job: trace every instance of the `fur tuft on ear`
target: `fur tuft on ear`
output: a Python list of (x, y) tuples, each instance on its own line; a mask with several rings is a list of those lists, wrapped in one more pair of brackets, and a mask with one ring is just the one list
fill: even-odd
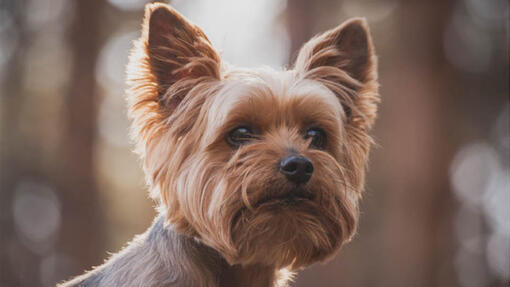
[(170, 140), (176, 140), (190, 130), (193, 126), (203, 103), (219, 81), (221, 64), (220, 58), (203, 32), (168, 5), (160, 3), (154, 3), (145, 5), (145, 14), (142, 26), (142, 33), (139, 39), (134, 42), (127, 67), (127, 86), (126, 94), (129, 115), (132, 120), (131, 135), (136, 145), (136, 151), (143, 160), (147, 181), (151, 187), (152, 196), (166, 201), (166, 194), (159, 195), (159, 183), (165, 181), (164, 167), (172, 153), (159, 151), (171, 145)]
[[(156, 75), (160, 97), (167, 96), (168, 88), (180, 80), (186, 79), (209, 78), (219, 79), (220, 75), (219, 67), (220, 59), (202, 30), (188, 21), (176, 11), (167, 5), (160, 4), (147, 5), (145, 18), (144, 29), (147, 33), (147, 50), (152, 72)], [(175, 95), (171, 95), (173, 104), (183, 99), (175, 99)]]
[(364, 18), (353, 18), (333, 29), (315, 37), (305, 44), (300, 52), (295, 65), (297, 70), (304, 71), (308, 71), (318, 67), (329, 66), (341, 69), (350, 75), (354, 79), (363, 83), (375, 76), (370, 74), (376, 73), (375, 69), (376, 61), (374, 50), (367, 23)]
[(133, 136), (139, 143), (137, 150), (143, 154), (143, 145), (164, 128), (164, 123), (184, 99), (190, 90), (204, 83), (219, 80), (221, 63), (218, 55), (205, 35), (198, 27), (191, 23), (168, 5), (160, 3), (146, 4), (141, 36), (135, 43), (130, 55), (127, 70), (127, 80), (128, 88), (126, 92), (130, 117), (133, 119), (132, 130)]
[[(167, 118), (178, 106), (193, 87), (202, 82), (219, 80), (221, 63), (218, 55), (205, 35), (198, 27), (191, 23), (168, 5), (160, 3), (146, 4), (141, 37), (134, 43), (134, 47), (131, 52), (127, 69), (127, 81), (128, 87), (127, 94), (130, 113), (135, 120), (135, 125), (139, 117), (144, 118), (155, 113)], [(147, 126), (145, 123), (138, 126)]]
[(295, 63), (295, 69), (305, 77), (319, 81), (334, 92), (339, 98), (344, 108), (345, 116), (349, 122), (357, 122), (358, 127), (367, 128), (371, 126), (375, 118), (376, 112), (376, 105), (379, 101), (377, 77), (377, 60), (366, 20), (362, 18), (353, 18), (335, 28), (313, 38), (304, 45), (299, 54)]

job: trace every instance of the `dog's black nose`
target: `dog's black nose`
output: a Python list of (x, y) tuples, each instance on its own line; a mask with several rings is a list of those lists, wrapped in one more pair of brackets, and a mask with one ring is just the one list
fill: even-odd
[(307, 182), (311, 177), (313, 173), (314, 168), (310, 160), (303, 156), (291, 155), (281, 160), (280, 165), (280, 172), (285, 175), (288, 180), (297, 184), (303, 184)]

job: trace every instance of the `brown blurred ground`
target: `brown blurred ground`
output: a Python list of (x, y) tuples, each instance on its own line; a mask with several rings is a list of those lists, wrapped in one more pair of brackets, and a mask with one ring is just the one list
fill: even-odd
[[(301, 44), (314, 34), (337, 25), (348, 17), (364, 15), (368, 18), (379, 57), (382, 103), (374, 135), (377, 145), (373, 151), (359, 234), (333, 261), (300, 272), (293, 286), (506, 286), (510, 281), (510, 218), (509, 17), (508, 1), (461, 0), (435, 1), (376, 0), (312, 1), (301, 0), (248, 2), (232, 1), (173, 1), (178, 10), (202, 26), (233, 64), (287, 64)], [(138, 36), (144, 1), (134, 0), (100, 0), (86, 1), (46, 0), (2, 0), (0, 7), (0, 286), (49, 286), (102, 262), (107, 252), (116, 252), (125, 243), (148, 226), (155, 213), (148, 198), (139, 162), (130, 150), (123, 97), (123, 71), (131, 41)], [(239, 46), (233, 34), (220, 34), (223, 25), (238, 26), (249, 28), (251, 45)], [(250, 6), (253, 21), (228, 16), (242, 14), (243, 5)]]

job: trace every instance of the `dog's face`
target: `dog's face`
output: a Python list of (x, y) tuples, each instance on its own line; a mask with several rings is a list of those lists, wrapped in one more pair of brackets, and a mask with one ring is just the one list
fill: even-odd
[(218, 251), (232, 264), (260, 264), (278, 267), (298, 268), (328, 258), (355, 233), (358, 216), (358, 201), (363, 187), (365, 166), (370, 145), (370, 138), (367, 133), (374, 121), (378, 99), (376, 65), (371, 42), (364, 20), (354, 19), (309, 41), (302, 49), (292, 70), (244, 69), (226, 68), (202, 31), (166, 5), (148, 4), (141, 38), (135, 44), (128, 68), (128, 99), (133, 120), (133, 133), (153, 195), (159, 199), (171, 223), (181, 232), (195, 237)]

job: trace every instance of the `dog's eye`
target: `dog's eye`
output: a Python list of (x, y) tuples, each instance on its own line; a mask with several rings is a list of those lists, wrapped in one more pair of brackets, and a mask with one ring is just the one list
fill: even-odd
[(230, 145), (234, 147), (238, 147), (247, 143), (254, 139), (255, 137), (251, 128), (249, 127), (244, 126), (240, 126), (232, 130), (227, 136), (227, 141)]
[(313, 127), (315, 128), (310, 128), (306, 131), (305, 138), (307, 139), (311, 139), (310, 147), (317, 149), (325, 149), (327, 139), (326, 134), (322, 129)]

